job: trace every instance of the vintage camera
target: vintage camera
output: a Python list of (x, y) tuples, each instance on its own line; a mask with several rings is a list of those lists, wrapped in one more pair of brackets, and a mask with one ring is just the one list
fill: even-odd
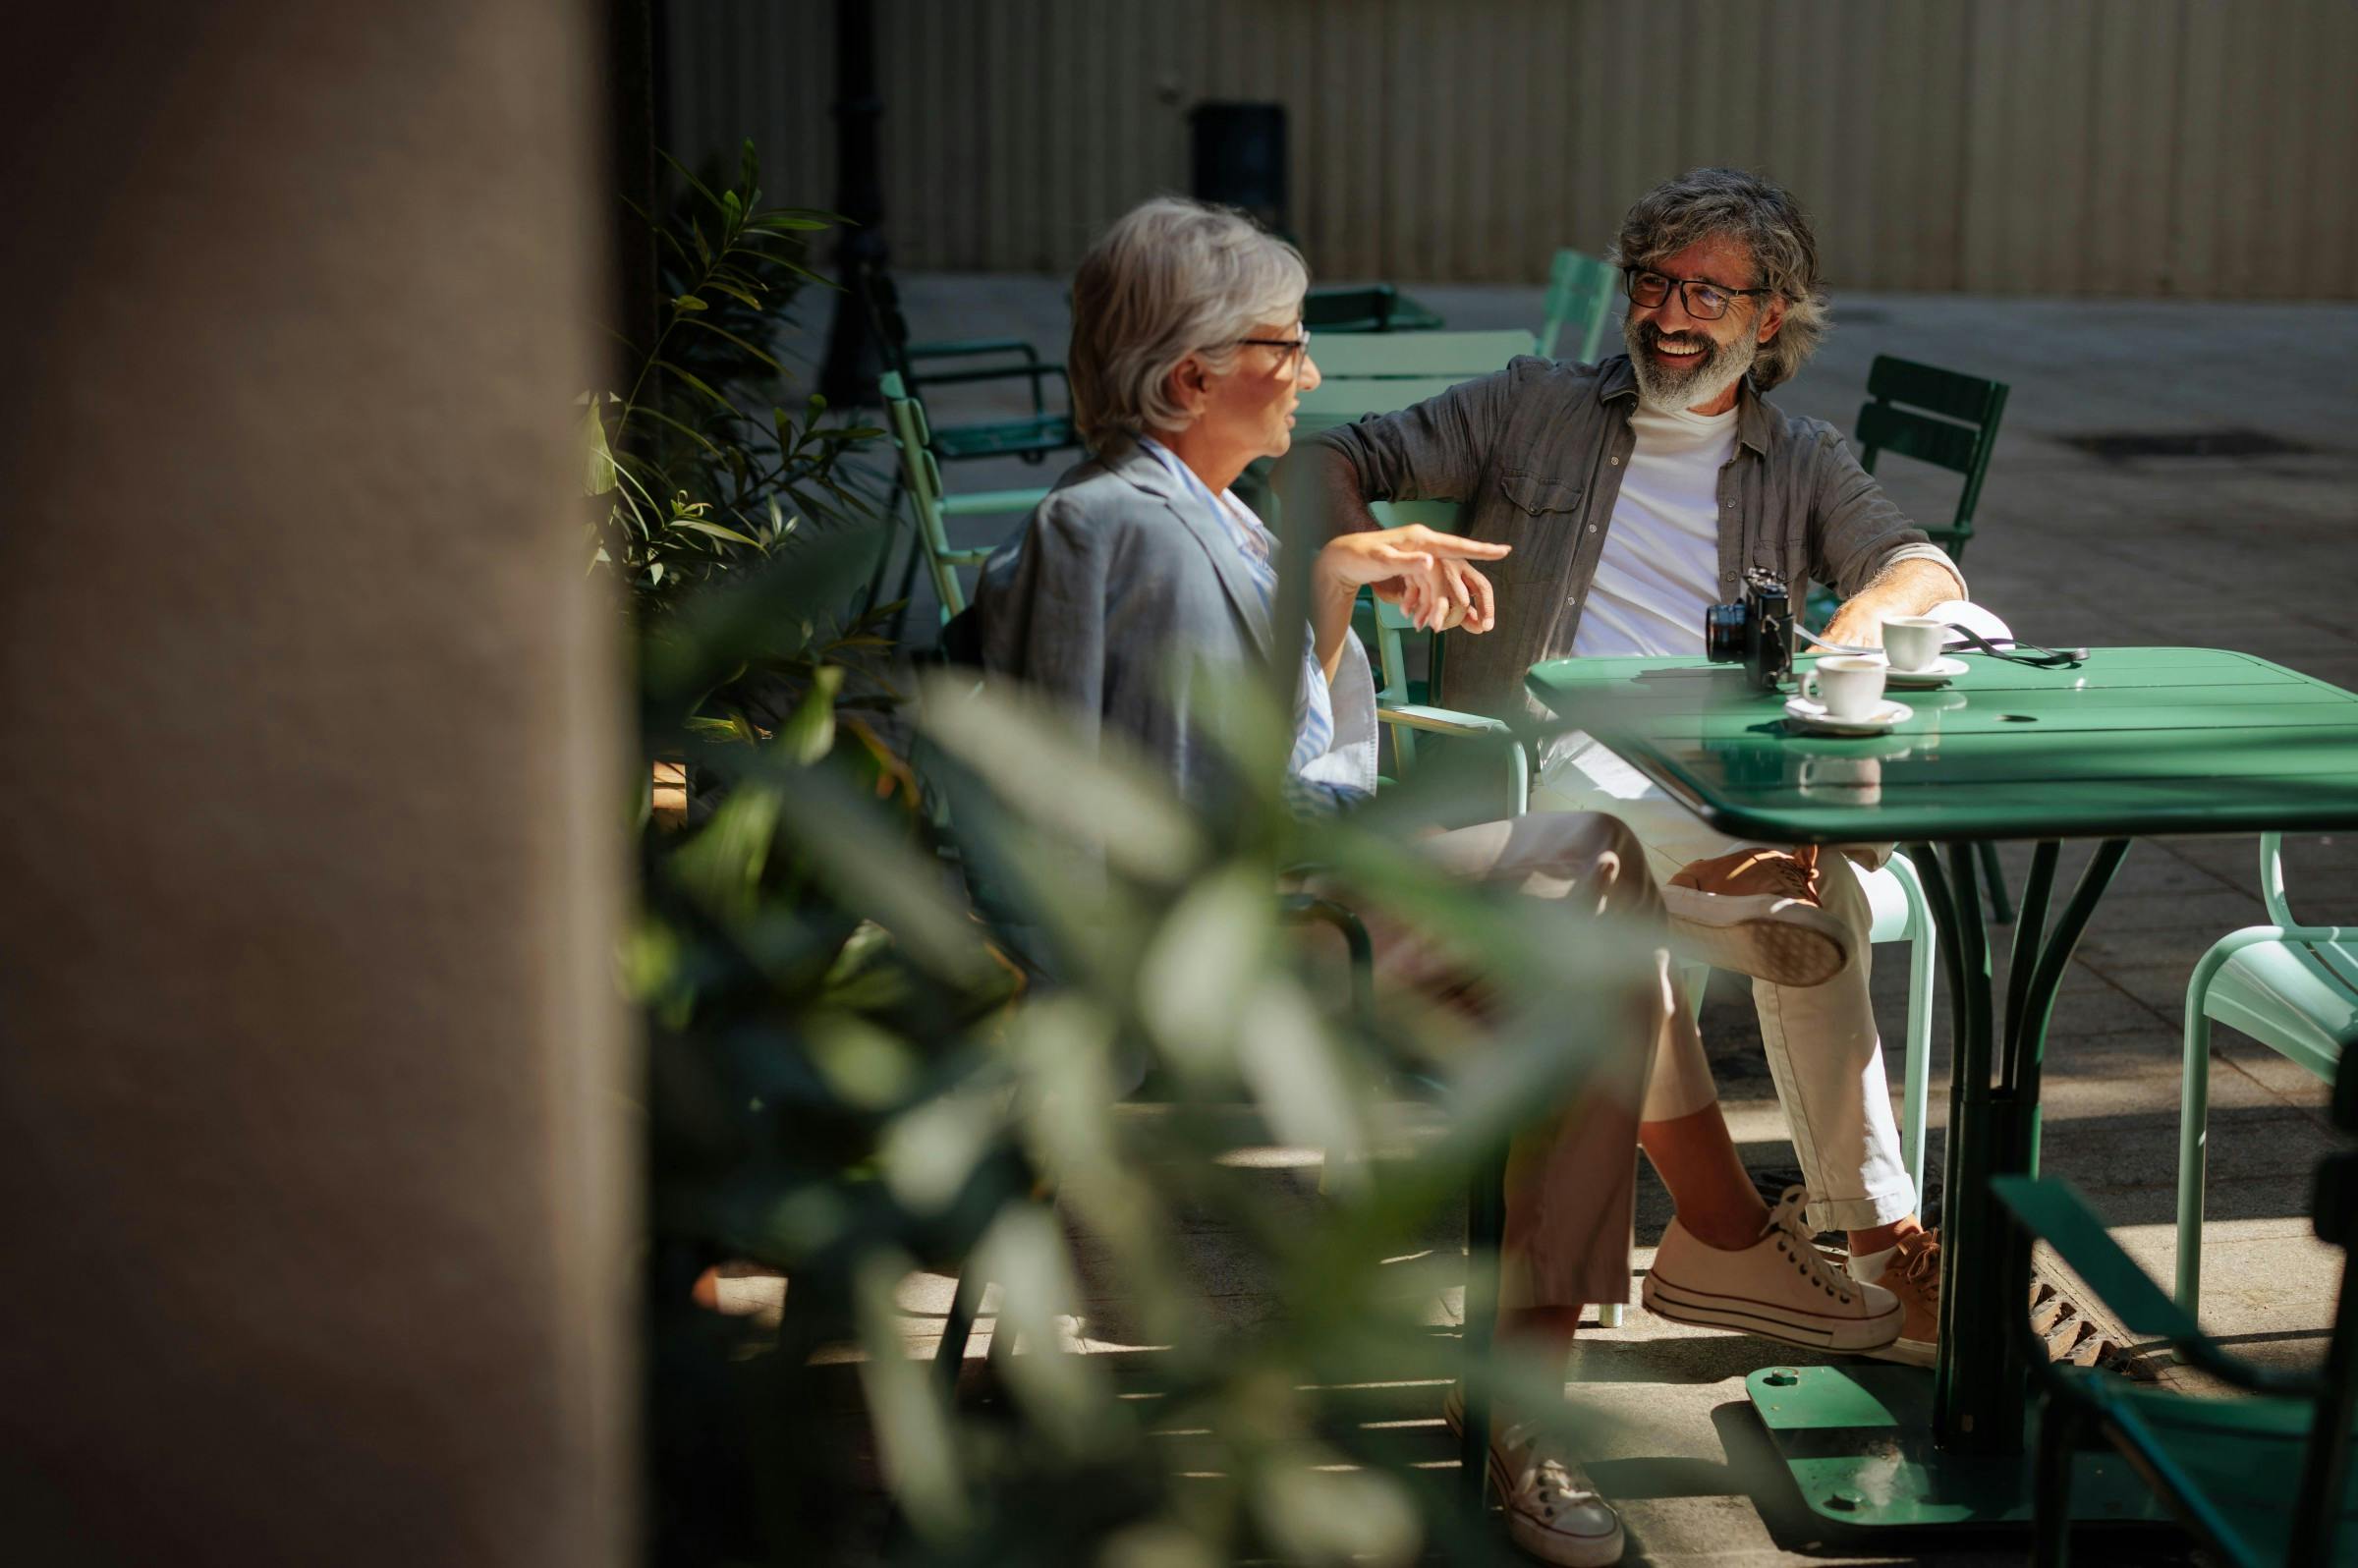
[(1737, 601), (1707, 606), (1705, 632), (1707, 656), (1713, 663), (1743, 663), (1751, 686), (1770, 692), (1791, 675), (1795, 640), (1793, 615), (1786, 583), (1772, 573), (1758, 567), (1746, 571), (1743, 596)]

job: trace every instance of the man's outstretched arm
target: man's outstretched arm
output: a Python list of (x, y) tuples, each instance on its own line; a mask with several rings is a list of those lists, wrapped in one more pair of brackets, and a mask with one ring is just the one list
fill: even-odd
[(1936, 604), (1965, 596), (1965, 588), (1959, 576), (1943, 561), (1912, 556), (1893, 562), (1842, 605), (1824, 634), (1829, 642), (1852, 646), (1881, 647), (1881, 623), (1886, 618), (1922, 615)]

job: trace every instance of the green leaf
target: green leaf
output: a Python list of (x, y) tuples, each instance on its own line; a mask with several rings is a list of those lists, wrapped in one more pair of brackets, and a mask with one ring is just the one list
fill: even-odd
[(1113, 864), (1147, 879), (1176, 880), (1201, 862), (1207, 847), (1196, 819), (1171, 794), (1167, 778), (1150, 769), (1140, 757), (1095, 752), (1077, 737), (1071, 716), (1050, 704), (996, 690), (973, 691), (962, 678), (942, 677), (926, 682), (922, 696), (923, 729), (975, 771), (1002, 801), (1017, 803), (1032, 819), (1066, 833)]
[(692, 318), (686, 323), (722, 338), (780, 375), (788, 374), (783, 364), (770, 355), (739, 336), (720, 327), (711, 321)]
[(753, 215), (746, 221), (745, 228), (782, 232), (797, 231), (823, 231), (833, 226), (830, 222), (817, 218), (792, 215), (776, 209)]
[(735, 415), (739, 412), (732, 402), (701, 378), (669, 360), (654, 361), (657, 367), (711, 401), (724, 413)]
[(719, 446), (702, 432), (655, 408), (642, 405), (634, 411), (670, 427), (685, 435), (708, 452), (716, 460), (725, 461), (725, 455)]
[(842, 686), (844, 671), (838, 666), (824, 666), (815, 672), (811, 686), (797, 709), (778, 733), (777, 743), (782, 753), (805, 767), (818, 760), (832, 749), (835, 733), (834, 704)]
[(685, 164), (668, 152), (657, 149), (657, 155), (685, 180), (689, 187), (716, 208), (721, 206), (720, 200)]
[(709, 308), (705, 302), (692, 294), (683, 294), (673, 299), (672, 304), (676, 309), (685, 312), (705, 310)]
[(717, 292), (730, 296), (752, 308), (759, 310), (764, 308), (760, 301), (746, 289), (714, 276), (707, 279), (707, 286)]
[(880, 1247), (866, 1254), (854, 1267), (853, 1296), (866, 1355), (860, 1365), (860, 1379), (874, 1431), (879, 1467), (902, 1512), (921, 1539), (939, 1543), (956, 1536), (969, 1517), (965, 1480), (946, 1398), (929, 1363), (909, 1359), (903, 1340), (895, 1290), (915, 1265), (914, 1260)]
[(725, 527), (691, 518), (676, 517), (668, 521), (667, 527), (690, 530), (711, 536), (750, 546), (758, 549), (762, 547), (759, 541), (743, 533)]
[(602, 495), (615, 490), (619, 484), (616, 465), (608, 443), (600, 410), (593, 405), (587, 410), (578, 431), (584, 454), (584, 490), (589, 495)]

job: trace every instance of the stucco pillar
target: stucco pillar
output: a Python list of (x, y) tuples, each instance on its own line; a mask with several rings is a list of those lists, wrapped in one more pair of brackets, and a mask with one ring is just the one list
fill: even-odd
[(16, 16), (0, 85), (0, 1558), (14, 1563), (604, 1564), (631, 1551), (629, 1042), (610, 980), (622, 877), (620, 664), (612, 625), (584, 585), (572, 398), (601, 374), (595, 325), (607, 314), (595, 6), (559, 0), (418, 0), (368, 7), (223, 0), (184, 7), (88, 0)]

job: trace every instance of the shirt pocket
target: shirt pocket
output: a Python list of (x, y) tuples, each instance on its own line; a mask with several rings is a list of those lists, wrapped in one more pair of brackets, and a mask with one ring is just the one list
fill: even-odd
[(1515, 545), (1514, 552), (1499, 564), (1502, 581), (1561, 578), (1566, 568), (1569, 550), (1584, 495), (1584, 487), (1547, 475), (1524, 471), (1502, 471), (1497, 482), (1506, 506), (1507, 541)]

